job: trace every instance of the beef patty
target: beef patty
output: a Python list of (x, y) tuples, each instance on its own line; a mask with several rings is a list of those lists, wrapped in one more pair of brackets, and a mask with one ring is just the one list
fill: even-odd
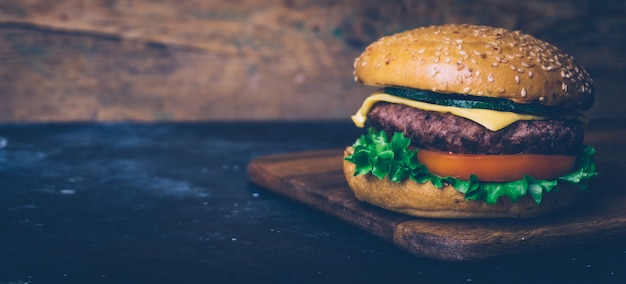
[(390, 134), (394, 132), (404, 132), (407, 137), (411, 138), (413, 145), (420, 148), (458, 153), (477, 154), (515, 154), (524, 153), (577, 155), (582, 148), (584, 132), (582, 123), (572, 120), (540, 120), (518, 121), (498, 131), (492, 131), (473, 121), (447, 113), (421, 110), (404, 105), (380, 102), (374, 105), (368, 115), (371, 125), (378, 129), (382, 129)]

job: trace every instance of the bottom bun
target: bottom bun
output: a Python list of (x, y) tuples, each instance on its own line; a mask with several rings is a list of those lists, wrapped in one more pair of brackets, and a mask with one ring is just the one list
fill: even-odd
[[(562, 183), (553, 191), (544, 194), (540, 205), (536, 204), (531, 196), (527, 195), (520, 198), (514, 203), (507, 198), (500, 198), (496, 204), (488, 204), (482, 201), (466, 200), (463, 194), (459, 192), (449, 185), (442, 188), (437, 188), (430, 182), (421, 184), (409, 179), (396, 183), (386, 178), (380, 179), (370, 174), (354, 176), (355, 167), (353, 163), (344, 160), (343, 165), (344, 173), (349, 186), (359, 200), (393, 211), (419, 217), (440, 218), (530, 218), (540, 216), (566, 208), (574, 202), (579, 194), (579, 190), (576, 186), (566, 183)], [(348, 147), (344, 152), (344, 158), (353, 152), (352, 147)]]

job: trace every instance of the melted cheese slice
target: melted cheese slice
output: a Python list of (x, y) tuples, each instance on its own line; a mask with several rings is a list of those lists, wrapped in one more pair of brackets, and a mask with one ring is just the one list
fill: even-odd
[[(489, 130), (496, 131), (501, 129), (517, 121), (524, 120), (545, 120), (553, 117), (547, 116), (533, 115), (482, 109), (477, 109), (463, 108), (451, 106), (445, 106), (407, 99), (387, 94), (381, 91), (377, 91), (366, 99), (359, 110), (351, 118), (356, 126), (362, 128), (367, 120), (367, 115), (375, 103), (380, 102), (386, 102), (400, 104), (428, 111), (435, 111), (444, 113), (448, 113), (468, 119), (480, 124)], [(577, 113), (569, 116), (586, 123), (586, 118), (580, 114)]]

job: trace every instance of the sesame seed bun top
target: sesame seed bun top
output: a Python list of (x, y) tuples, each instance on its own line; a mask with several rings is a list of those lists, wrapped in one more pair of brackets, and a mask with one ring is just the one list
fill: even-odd
[(370, 45), (364, 51), (354, 62), (355, 81), (368, 85), (383, 86), (397, 86), (429, 90), (444, 93), (454, 93), (508, 99), (518, 103), (539, 103), (545, 105), (581, 109), (589, 109), (594, 103), (593, 82), (587, 71), (570, 56), (554, 46), (521, 32), (485, 26), (451, 25), (424, 27), (399, 33), (381, 38)]

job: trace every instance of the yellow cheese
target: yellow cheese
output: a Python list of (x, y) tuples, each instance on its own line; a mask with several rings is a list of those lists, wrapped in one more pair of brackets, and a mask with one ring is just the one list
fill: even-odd
[[(489, 130), (496, 131), (501, 129), (519, 120), (542, 120), (549, 119), (549, 116), (544, 116), (524, 114), (483, 109), (474, 109), (449, 106), (445, 106), (407, 99), (387, 94), (381, 91), (377, 91), (366, 99), (356, 114), (351, 117), (354, 123), (358, 127), (363, 127), (367, 119), (367, 115), (375, 103), (380, 102), (385, 102), (401, 104), (416, 108), (429, 111), (435, 111), (444, 113), (448, 113), (468, 119), (480, 124)], [(585, 119), (578, 114), (575, 119), (583, 120)]]

